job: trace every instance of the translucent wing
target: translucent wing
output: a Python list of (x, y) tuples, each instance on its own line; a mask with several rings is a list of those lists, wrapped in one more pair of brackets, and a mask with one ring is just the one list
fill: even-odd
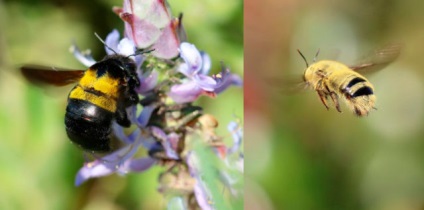
[(43, 66), (37, 65), (25, 65), (20, 68), (22, 74), (27, 80), (33, 84), (38, 85), (45, 85), (64, 86), (69, 84), (78, 82), (84, 74), (85, 70), (77, 70), (63, 69), (52, 67)]
[(265, 82), (284, 94), (291, 94), (301, 92), (306, 89), (307, 89), (307, 84), (300, 75), (299, 77), (294, 77), (274, 78), (266, 78)]
[(403, 46), (402, 44), (390, 44), (376, 50), (372, 53), (366, 57), (357, 64), (349, 67), (352, 69), (362, 74), (365, 73), (369, 73), (381, 70), (395, 60), (400, 54), (400, 52)]

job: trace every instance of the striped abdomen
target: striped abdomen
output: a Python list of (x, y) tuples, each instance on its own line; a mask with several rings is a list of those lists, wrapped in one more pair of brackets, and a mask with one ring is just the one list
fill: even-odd
[(340, 89), (341, 92), (345, 98), (349, 107), (356, 115), (361, 116), (367, 115), (371, 109), (375, 109), (374, 105), (375, 105), (376, 98), (374, 94), (374, 89), (371, 83), (367, 79), (363, 77), (358, 74), (352, 74), (342, 85)]

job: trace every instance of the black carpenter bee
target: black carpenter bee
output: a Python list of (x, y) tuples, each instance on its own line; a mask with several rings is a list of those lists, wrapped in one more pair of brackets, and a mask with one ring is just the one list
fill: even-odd
[(25, 78), (31, 82), (37, 84), (48, 84), (58, 86), (62, 86), (74, 83), (78, 84), (69, 92), (65, 118), (66, 131), (70, 140), (85, 150), (99, 152), (106, 152), (112, 150), (111, 146), (112, 124), (115, 120), (120, 125), (124, 127), (129, 127), (131, 123), (128, 117), (126, 108), (139, 103), (139, 97), (135, 90), (140, 84), (136, 71), (136, 63), (128, 56), (117, 54), (106, 56), (103, 60), (96, 63), (86, 70), (64, 70), (48, 67), (29, 65), (21, 67), (21, 71)]

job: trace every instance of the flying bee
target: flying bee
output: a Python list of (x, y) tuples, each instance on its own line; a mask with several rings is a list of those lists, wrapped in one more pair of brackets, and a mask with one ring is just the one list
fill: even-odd
[[(126, 56), (118, 54), (104, 56), (104, 59), (94, 64), (86, 70), (67, 70), (42, 66), (26, 65), (21, 67), (21, 72), (27, 80), (37, 85), (41, 85), (46, 84), (58, 86), (63, 86), (74, 83), (77, 83), (71, 91), (68, 96), (65, 118), (65, 125), (67, 134), (71, 141), (87, 151), (104, 152), (112, 151), (111, 141), (112, 125), (114, 121), (125, 128), (131, 125), (126, 109), (127, 108), (138, 103), (139, 99), (138, 95), (135, 90), (140, 84), (136, 71), (136, 63), (129, 57), (134, 55)], [(146, 53), (141, 51), (136, 54)]]
[(306, 63), (306, 67), (301, 84), (301, 86), (309, 87), (316, 91), (321, 101), (328, 110), (330, 101), (331, 100), (338, 112), (341, 112), (339, 98), (343, 99), (349, 108), (356, 116), (367, 116), (371, 109), (375, 109), (376, 96), (374, 94), (375, 91), (374, 86), (360, 73), (368, 73), (377, 71), (382, 69), (396, 59), (400, 55), (401, 44), (392, 44), (377, 50), (357, 65), (349, 66), (339, 62), (331, 60), (323, 60), (315, 62), (316, 58), (319, 53), (319, 49), (313, 61), (313, 64), (309, 65), (303, 54), (298, 50), (299, 53), (305, 62)]

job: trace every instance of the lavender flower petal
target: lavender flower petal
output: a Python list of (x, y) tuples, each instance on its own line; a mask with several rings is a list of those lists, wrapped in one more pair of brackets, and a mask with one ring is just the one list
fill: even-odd
[(96, 62), (93, 58), (90, 53), (84, 53), (80, 51), (78, 47), (74, 44), (73, 44), (70, 49), (71, 53), (73, 53), (74, 57), (80, 62), (84, 65), (88, 67), (89, 67), (96, 63)]
[(110, 174), (116, 171), (119, 166), (119, 164), (122, 160), (122, 155), (126, 153), (128, 153), (129, 146), (127, 146), (100, 159), (98, 159), (92, 162), (87, 163), (81, 168), (77, 174), (75, 182), (75, 185), (79, 186), (81, 184), (90, 178), (97, 177), (105, 176)]
[(187, 77), (191, 78), (192, 76), (192, 72), (187, 63), (181, 63), (178, 67), (178, 72), (182, 73), (183, 74)]
[(153, 105), (145, 106), (137, 119), (137, 122), (140, 127), (146, 127), (154, 110), (156, 109), (158, 105), (154, 104)]
[(224, 69), (220, 74), (214, 75), (214, 79), (216, 80), (217, 84), (214, 91), (217, 95), (218, 94), (225, 90), (230, 86), (233, 85), (237, 86), (241, 86), (243, 85), (243, 81), (242, 80), (238, 75), (233, 74), (232, 75), (228, 69)]
[(141, 75), (139, 73), (140, 86), (136, 89), (137, 93), (143, 94), (148, 92), (152, 90), (156, 86), (158, 79), (158, 72), (156, 71), (152, 71), (152, 72)]
[(176, 145), (178, 142), (179, 138), (178, 134), (174, 133), (170, 133), (167, 137), (166, 140), (162, 142), (162, 144), (165, 150), (167, 156), (172, 159), (180, 159), (175, 149), (176, 149)]
[(168, 140), (170, 144), (170, 148), (175, 151), (177, 150), (180, 139), (180, 136), (174, 132), (172, 132), (172, 133), (168, 135)]
[(206, 53), (202, 51), (203, 52), (200, 52), (202, 59), (203, 63), (200, 74), (207, 75), (208, 75), (211, 68), (211, 62), (212, 64), (210, 56)]
[(127, 38), (123, 38), (119, 43), (117, 47), (118, 50), (117, 51), (119, 54), (127, 56), (132, 55), (134, 55), (136, 48), (136, 47), (133, 41)]
[(165, 141), (167, 137), (166, 133), (160, 128), (155, 126), (151, 126), (150, 129), (152, 133), (153, 136), (162, 141)]
[(197, 84), (199, 87), (206, 91), (214, 91), (214, 89), (217, 85), (217, 82), (211, 77), (204, 75), (195, 75), (193, 78), (193, 79)]
[[(113, 31), (108, 34), (105, 40), (105, 45), (106, 43), (105, 50), (108, 55), (116, 54), (114, 53), (117, 52), (118, 52), (118, 48), (119, 40), (120, 36), (118, 30), (114, 29)], [(116, 51), (114, 52), (108, 48), (114, 49), (112, 50)], [(107, 46), (109, 47), (106, 47)]]
[(180, 46), (180, 55), (183, 59), (187, 65), (187, 69), (182, 69), (180, 68), (179, 70), (188, 77), (190, 77), (193, 75), (198, 73), (202, 66), (202, 57), (200, 53), (194, 45), (186, 42), (182, 42)]
[(150, 157), (146, 157), (144, 158), (133, 159), (128, 161), (127, 162), (125, 168), (127, 171), (136, 172), (142, 172), (148, 169), (153, 166), (156, 162), (156, 160)]
[(115, 171), (113, 166), (109, 164), (100, 163), (102, 162), (98, 160), (97, 161), (85, 164), (84, 167), (79, 170), (76, 177), (75, 181), (75, 185), (78, 186), (80, 185), (87, 180), (94, 177), (98, 177), (105, 176), (111, 174)]
[(118, 123), (113, 123), (112, 127), (114, 132), (113, 132), (116, 137), (122, 141), (127, 144), (131, 144), (134, 143), (136, 139), (140, 133), (140, 130), (134, 130), (128, 137), (124, 132), (123, 127), (117, 124)]
[(135, 139), (133, 143), (126, 146), (108, 155), (89, 163), (86, 163), (79, 171), (76, 176), (75, 185), (79, 186), (84, 182), (90, 178), (105, 176), (110, 174), (116, 172), (123, 174), (127, 173), (128, 171), (126, 167), (126, 162), (129, 161), (132, 156), (136, 153), (140, 146), (146, 142), (147, 142), (152, 138), (145, 138), (139, 131), (136, 137), (132, 137)]
[(197, 182), (194, 187), (194, 193), (198, 204), (201, 208), (203, 210), (212, 210), (214, 209), (211, 202), (210, 202), (209, 198), (211, 198), (210, 193), (207, 192), (206, 187), (205, 189), (199, 181), (199, 179), (196, 179)]
[(167, 156), (172, 159), (179, 159), (179, 157), (176, 151), (178, 142), (180, 137), (179, 136), (179, 135), (173, 132), (168, 135), (160, 128), (155, 126), (151, 126), (150, 128), (153, 136), (160, 140), (161, 143), (163, 148), (164, 149)]
[(172, 86), (170, 91), (167, 95), (172, 98), (176, 103), (184, 103), (191, 102), (195, 100), (202, 94), (203, 90), (199, 87), (197, 82), (195, 81), (190, 81), (185, 83), (177, 85)]

